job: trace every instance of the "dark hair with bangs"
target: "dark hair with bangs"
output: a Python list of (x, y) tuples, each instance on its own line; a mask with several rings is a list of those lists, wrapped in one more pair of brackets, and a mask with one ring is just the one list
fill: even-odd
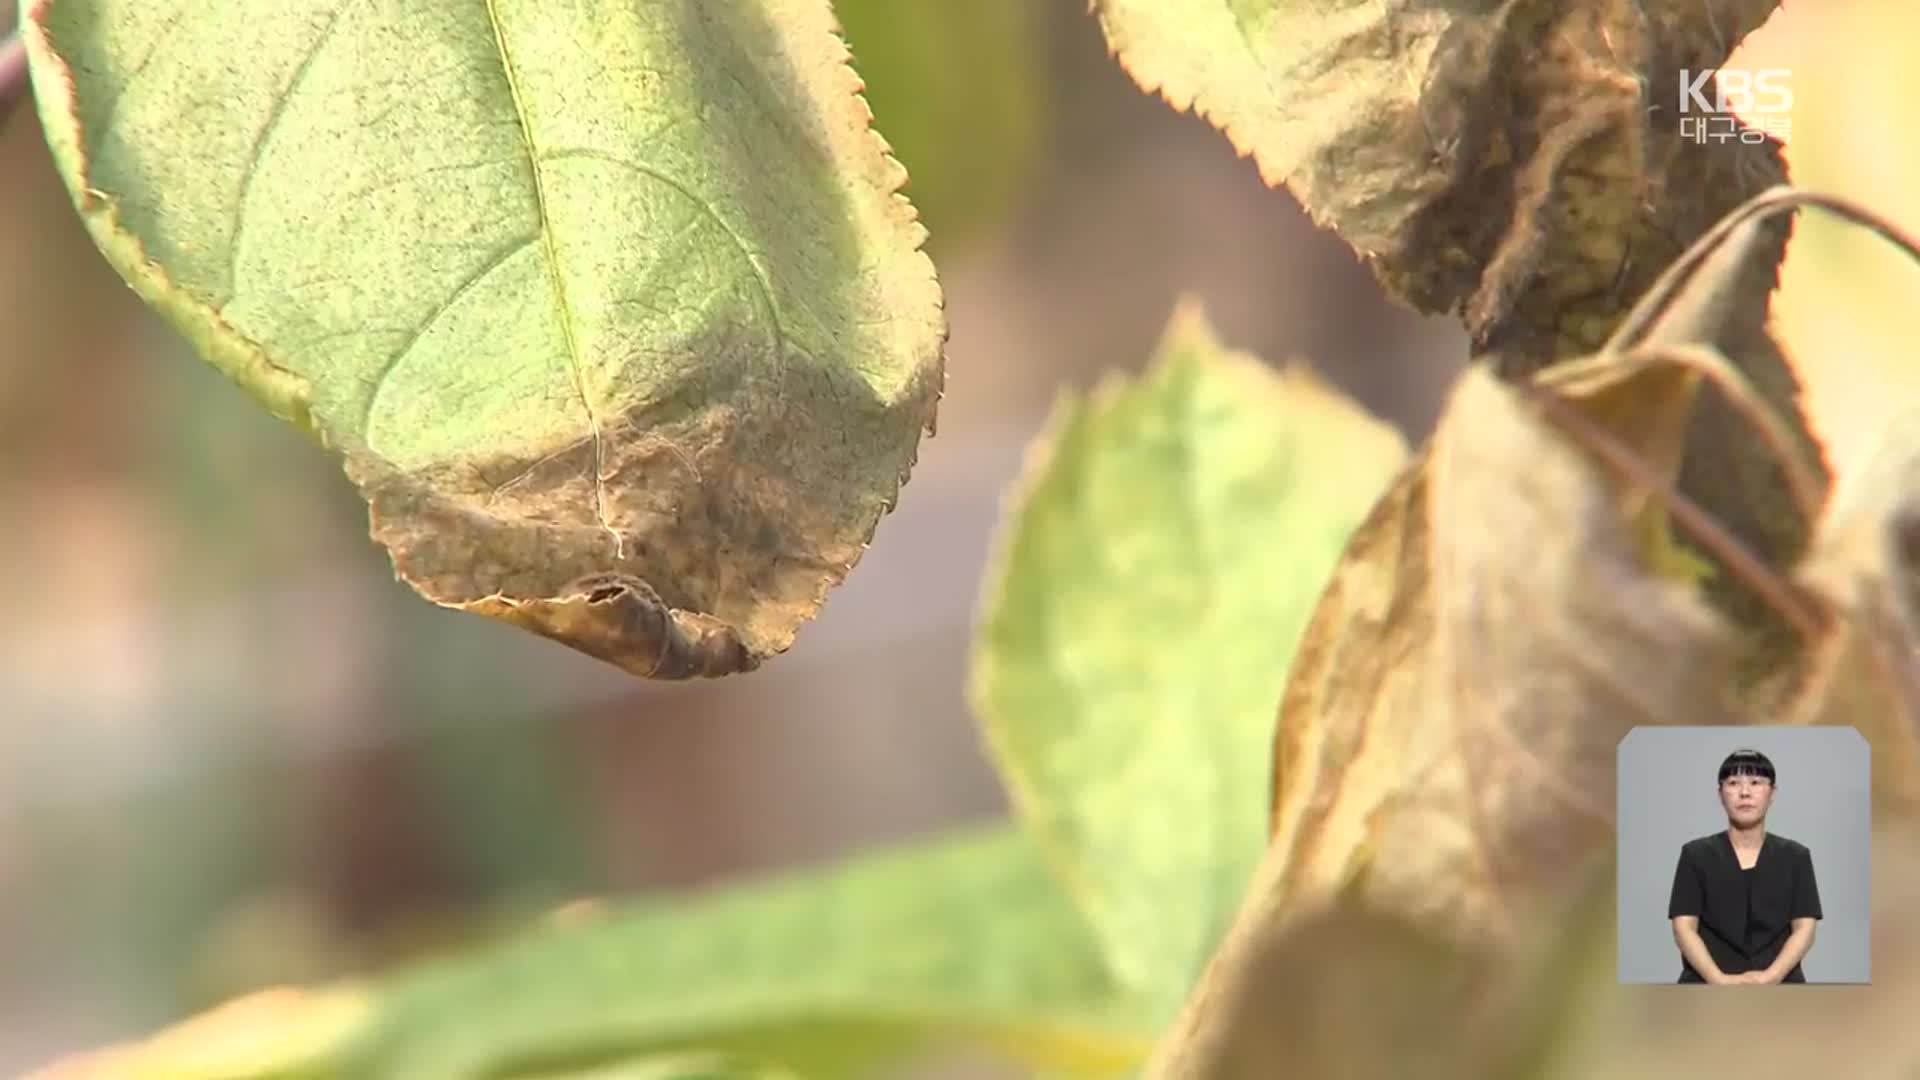
[(1755, 776), (1765, 778), (1770, 784), (1776, 782), (1776, 772), (1773, 764), (1767, 756), (1755, 749), (1738, 749), (1728, 755), (1719, 768), (1718, 782), (1723, 783), (1732, 776)]

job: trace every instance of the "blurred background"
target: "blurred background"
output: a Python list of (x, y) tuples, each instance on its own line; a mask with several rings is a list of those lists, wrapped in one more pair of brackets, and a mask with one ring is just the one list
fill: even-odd
[[(1299, 357), (1416, 440), (1426, 434), (1465, 352), (1456, 324), (1388, 306), (1342, 242), (1318, 230), (1208, 126), (1140, 93), (1109, 57), (1083, 0), (842, 0), (839, 7), (880, 127), (909, 169), (948, 299), (950, 377), (938, 430), (867, 557), (789, 652), (753, 674), (698, 684), (648, 685), (539, 638), (417, 600), (367, 537), (364, 507), (332, 458), (263, 412), (190, 353), (117, 279), (92, 248), (48, 159), (30, 103), (0, 120), (0, 1073), (145, 1031), (257, 986), (370, 970), (496, 931), (571, 899), (678, 890), (821, 862), (1007, 812), (966, 708), (964, 671), (979, 582), (1004, 489), (1057, 392), (1143, 365), (1180, 293), (1198, 294), (1226, 340), (1277, 363)], [(1804, 182), (1855, 193), (1913, 222), (1915, 150), (1901, 111), (1920, 91), (1920, 68), (1895, 54), (1920, 22), (1896, 0), (1800, 10), (1765, 30), (1765, 66), (1795, 67), (1794, 163)], [(1863, 447), (1912, 374), (1859, 359), (1901, 353), (1873, 326), (1920, 297), (1915, 274), (1849, 236), (1802, 229), (1781, 310), (1793, 333), (1843, 359), (1809, 392), (1820, 417)]]

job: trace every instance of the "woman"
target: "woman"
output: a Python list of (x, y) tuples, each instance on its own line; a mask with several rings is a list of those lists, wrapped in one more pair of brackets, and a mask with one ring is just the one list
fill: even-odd
[(1683, 964), (1678, 982), (1723, 985), (1805, 983), (1801, 961), (1813, 944), (1816, 925), (1822, 915), (1810, 852), (1803, 844), (1765, 831), (1765, 819), (1777, 788), (1775, 767), (1766, 756), (1754, 750), (1737, 750), (1719, 768), (1719, 798), (1727, 816), (1728, 829), (1686, 842), (1682, 847), (1671, 892), (1669, 915)]

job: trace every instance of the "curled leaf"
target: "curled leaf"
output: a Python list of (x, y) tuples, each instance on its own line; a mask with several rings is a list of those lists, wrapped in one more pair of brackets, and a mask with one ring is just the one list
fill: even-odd
[[(1273, 841), (1229, 935), (1156, 1059), (1168, 1077), (1252, 1076), (1238, 1062), (1264, 1038), (1251, 1016), (1284, 983), (1267, 955), (1295, 935), (1310, 935), (1321, 910), (1347, 904), (1412, 920), (1454, 949), (1462, 970), (1489, 964), (1499, 985), (1534, 927), (1557, 920), (1614, 847), (1612, 788), (1617, 742), (1639, 724), (1725, 724), (1778, 719), (1771, 705), (1798, 680), (1796, 668), (1758, 694), (1747, 682), (1752, 645), (1704, 600), (1689, 562), (1670, 558), (1666, 527), (1676, 524), (1742, 591), (1815, 649), (1822, 673), (1799, 689), (1803, 722), (1852, 723), (1869, 736), (1884, 808), (1910, 812), (1920, 788), (1920, 728), (1914, 722), (1920, 667), (1913, 630), (1920, 589), (1920, 458), (1907, 443), (1890, 450), (1885, 467), (1824, 510), (1825, 478), (1799, 445), (1791, 419), (1718, 346), (1728, 313), (1741, 310), (1737, 280), (1763, 217), (1799, 205), (1819, 205), (1879, 229), (1912, 253), (1920, 247), (1857, 209), (1807, 192), (1777, 191), (1756, 198), (1698, 242), (1644, 297), (1603, 352), (1508, 382), (1477, 366), (1462, 378), (1432, 441), (1356, 534), (1305, 635), (1282, 702), (1274, 751)], [(1709, 384), (1804, 526), (1820, 520), (1820, 543), (1801, 575), (1756, 552), (1684, 490), (1693, 453), (1741, 454), (1728, 442), (1701, 446), (1689, 435)], [(1311, 1062), (1296, 1075), (1343, 1075), (1332, 1058)], [(1489, 1069), (1457, 1045), (1443, 1050), (1441, 1070), (1465, 1060)], [(1286, 980), (1310, 980), (1322, 969), (1302, 962), (1285, 969)], [(1384, 996), (1396, 977), (1423, 979), (1416, 967), (1375, 978)], [(1568, 976), (1582, 986), (1602, 977), (1597, 970)]]
[[(1563, 896), (1555, 877), (1579, 856), (1610, 844), (1613, 820), (1606, 795), (1617, 742), (1636, 724), (1725, 722), (1734, 651), (1732, 635), (1687, 586), (1655, 575), (1622, 510), (1627, 485), (1581, 449), (1528, 399), (1477, 368), (1463, 377), (1427, 455), (1363, 527), (1310, 626), (1280, 709), (1275, 749), (1273, 905), (1341, 885), (1367, 860), (1368, 894), (1466, 932), (1504, 933), (1532, 896)], [(1593, 396), (1606, 407), (1637, 393), (1643, 415), (1671, 414), (1661, 400), (1687, 390), (1660, 370), (1644, 368)]]
[(939, 290), (898, 167), (874, 132), (826, 0), (738, 0), (620, 9), (514, 2), (365, 5), (339, 0), (197, 6), (184, 0), (32, 0), (25, 26), (40, 109), (55, 159), (87, 226), (113, 266), (209, 360), (274, 410), (343, 452), (400, 575), (431, 601), (513, 621), (643, 675), (673, 677), (737, 672), (783, 650), (860, 555), (912, 463), (941, 391), (944, 326)]
[(1738, 639), (1689, 584), (1657, 573), (1635, 522), (1636, 485), (1585, 448), (1542, 403), (1545, 394), (1672, 474), (1694, 382), (1668, 366), (1602, 358), (1545, 372), (1532, 394), (1476, 366), (1462, 376), (1426, 454), (1407, 470), (1356, 533), (1303, 638), (1281, 703), (1274, 747), (1273, 837), (1230, 932), (1163, 1049), (1171, 1076), (1225, 1077), (1255, 1028), (1232, 1020), (1249, 997), (1272, 993), (1262, 942), (1289, 939), (1329, 904), (1352, 904), (1412, 921), (1496, 973), (1505, 970), (1535, 927), (1559, 915), (1612, 852), (1614, 748), (1639, 724), (1728, 723)]

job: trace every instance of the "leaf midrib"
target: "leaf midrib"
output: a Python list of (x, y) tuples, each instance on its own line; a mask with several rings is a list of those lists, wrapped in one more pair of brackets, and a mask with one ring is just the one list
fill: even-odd
[(485, 0), (485, 9), (515, 113), (532, 181), (541, 245), (552, 287), (570, 375), (588, 420), (593, 447), (593, 479), (596, 519), (613, 536), (618, 554), (622, 536), (608, 521), (605, 496), (604, 439), (600, 418), (587, 392), (573, 316), (554, 241), (539, 151), (502, 22), (497, 11), (497, 0)]

